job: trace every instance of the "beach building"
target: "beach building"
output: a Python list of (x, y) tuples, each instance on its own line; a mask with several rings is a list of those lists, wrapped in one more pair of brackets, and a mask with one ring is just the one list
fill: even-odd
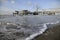
[(13, 16), (20, 15), (18, 16), (27, 15), (38, 15), (38, 12), (31, 12), (27, 10), (20, 10), (22, 11), (17, 11), (13, 12)]
[(26, 15), (60, 15), (60, 9), (42, 9), (40, 10), (32, 12), (27, 10), (16, 11), (12, 13), (14, 14), (12, 15), (16, 15), (14, 16), (19, 15), (19, 16)]
[(53, 9), (43, 9), (39, 10), (39, 13), (38, 11), (39, 15), (60, 15), (60, 9), (55, 9), (57, 8)]

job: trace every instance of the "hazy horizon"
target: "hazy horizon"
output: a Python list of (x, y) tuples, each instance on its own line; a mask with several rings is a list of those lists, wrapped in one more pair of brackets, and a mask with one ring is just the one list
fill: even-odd
[[(15, 10), (24, 10), (25, 9), (30, 11), (34, 11), (36, 9), (36, 5), (38, 5), (39, 9), (43, 9), (56, 8), (60, 8), (60, 0), (0, 0), (0, 15), (1, 13), (6, 14), (3, 12), (11, 11), (9, 12), (13, 12)], [(7, 12), (7, 14), (8, 14), (8, 13)]]

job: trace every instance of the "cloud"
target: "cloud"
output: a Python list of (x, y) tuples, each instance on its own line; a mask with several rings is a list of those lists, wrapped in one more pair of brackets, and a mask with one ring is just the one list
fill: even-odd
[(10, 1), (12, 2), (10, 3), (15, 4), (15, 1), (13, 0)]
[(13, 10), (7, 7), (0, 7), (0, 14), (12, 14), (13, 12)]
[(9, 0), (11, 1), (7, 0), (0, 0), (1, 3), (5, 3), (9, 2), (13, 4), (15, 3), (15, 0)]
[(12, 9), (9, 9), (11, 8), (1, 6), (0, 9), (0, 10), (7, 11), (12, 11)]

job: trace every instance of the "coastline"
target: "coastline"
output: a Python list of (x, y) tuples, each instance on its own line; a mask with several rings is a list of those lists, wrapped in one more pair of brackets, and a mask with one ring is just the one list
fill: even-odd
[(39, 35), (38, 36), (33, 39), (35, 40), (60, 40), (59, 36), (60, 38), (60, 30), (59, 32), (60, 28), (60, 24), (59, 24), (57, 25), (56, 25), (52, 28), (48, 28), (43, 34)]

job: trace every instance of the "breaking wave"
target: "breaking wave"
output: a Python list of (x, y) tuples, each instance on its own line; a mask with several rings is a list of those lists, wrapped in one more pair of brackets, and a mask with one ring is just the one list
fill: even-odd
[(37, 33), (35, 33), (26, 38), (25, 40), (31, 40), (35, 38), (35, 37), (44, 33), (48, 27), (46, 26), (50, 24), (52, 25), (53, 23), (55, 25), (59, 23), (59, 21), (56, 22), (52, 23), (47, 23), (43, 24), (43, 29), (42, 29)]
[[(22, 27), (19, 25), (19, 28), (17, 24), (14, 23), (0, 23), (0, 25), (5, 25), (4, 30), (2, 29), (2, 30), (0, 30), (0, 32), (4, 32), (4, 31), (6, 32), (6, 31), (10, 31), (12, 33), (12, 32), (21, 32), (20, 34), (22, 33), (22, 34), (25, 34), (22, 36), (22, 39), (20, 37), (19, 40), (31, 40), (34, 39), (36, 36), (43, 34), (46, 30), (48, 28), (47, 25), (51, 24), (50, 25), (55, 25), (59, 23), (59, 21), (53, 23), (44, 23), (44, 24), (39, 24), (42, 25), (42, 27), (35, 26), (37, 27), (37, 29), (35, 27), (32, 28), (30, 25), (31, 28), (29, 28), (27, 27), (25, 28), (25, 27)], [(15, 30), (12, 30), (12, 29), (15, 29)], [(29, 33), (29, 32), (31, 32)], [(28, 33), (26, 34), (26, 33)], [(28, 29), (27, 28), (28, 28)], [(11, 30), (10, 29), (11, 29)], [(37, 29), (38, 29), (38, 30)], [(25, 37), (25, 38), (24, 38)], [(24, 38), (24, 39), (23, 39)], [(17, 40), (18, 40), (18, 39)]]

